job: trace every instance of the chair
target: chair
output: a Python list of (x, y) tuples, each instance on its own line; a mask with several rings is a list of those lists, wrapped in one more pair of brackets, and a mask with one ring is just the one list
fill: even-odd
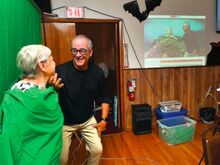
[(213, 126), (204, 130), (202, 136), (203, 154), (202, 160), (201, 158), (199, 165), (201, 163), (203, 158), (204, 158), (205, 165), (220, 165), (220, 122), (218, 122), (216, 126)]

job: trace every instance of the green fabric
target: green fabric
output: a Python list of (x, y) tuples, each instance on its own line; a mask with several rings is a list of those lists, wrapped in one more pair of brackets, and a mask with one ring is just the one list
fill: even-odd
[(17, 53), (23, 45), (34, 44), (42, 44), (41, 25), (41, 14), (38, 8), (34, 5), (33, 0), (0, 0), (0, 18), (1, 22), (0, 31), (0, 77), (0, 104), (3, 98), (4, 91), (6, 91), (9, 87), (16, 79), (20, 73), (20, 71), (16, 65), (16, 59)]
[(0, 109), (0, 164), (9, 165), (56, 165), (60, 164), (59, 159), (62, 146), (62, 134), (63, 116), (60, 107), (58, 103), (58, 98), (57, 94), (52, 87), (42, 90), (35, 87), (23, 92), (17, 89), (6, 92)]

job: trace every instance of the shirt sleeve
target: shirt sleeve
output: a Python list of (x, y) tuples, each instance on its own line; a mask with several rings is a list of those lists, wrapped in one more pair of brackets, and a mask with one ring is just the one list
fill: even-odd
[(111, 100), (109, 96), (109, 91), (108, 91), (106, 79), (104, 75), (104, 72), (102, 72), (101, 81), (99, 83), (99, 87), (100, 101), (101, 103), (105, 103), (110, 104), (111, 102)]

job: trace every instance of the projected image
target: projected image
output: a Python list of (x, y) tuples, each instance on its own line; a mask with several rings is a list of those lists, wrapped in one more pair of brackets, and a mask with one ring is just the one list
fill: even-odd
[(217, 32), (220, 32), (220, 0), (217, 0), (216, 3), (217, 8), (216, 6), (216, 11), (217, 21), (216, 19), (217, 23)]
[(149, 16), (147, 20), (144, 25), (144, 49), (145, 51), (144, 56), (145, 62), (145, 67), (167, 67), (184, 66), (205, 65), (206, 61), (206, 57), (204, 48), (205, 40), (205, 16), (168, 16), (166, 15), (160, 16)]

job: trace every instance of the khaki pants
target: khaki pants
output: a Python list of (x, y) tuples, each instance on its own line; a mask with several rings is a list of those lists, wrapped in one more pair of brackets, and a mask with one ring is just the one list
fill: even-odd
[(86, 148), (89, 152), (90, 154), (87, 165), (98, 165), (102, 154), (103, 149), (102, 147), (101, 138), (99, 137), (97, 129), (92, 126), (93, 125), (97, 123), (97, 122), (94, 116), (92, 116), (89, 120), (81, 124), (71, 125), (64, 125), (63, 128), (63, 145), (61, 155), (61, 165), (66, 165), (68, 160), (69, 153), (69, 149), (71, 142), (72, 137), (74, 133), (74, 131), (78, 130), (85, 141)]

